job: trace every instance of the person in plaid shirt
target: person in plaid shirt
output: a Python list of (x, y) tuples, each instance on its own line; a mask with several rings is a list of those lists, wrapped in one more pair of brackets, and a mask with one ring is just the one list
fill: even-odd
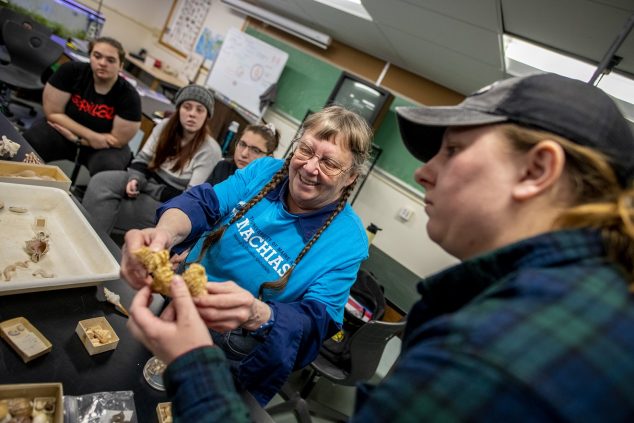
[[(436, 421), (569, 421), (632, 422), (634, 415), (634, 135), (613, 101), (597, 87), (553, 74), (540, 74), (503, 80), (481, 89), (456, 106), (397, 108), (399, 126), (406, 148), (425, 164), (415, 172), (416, 181), (424, 187), (428, 236), (462, 263), (420, 281), (421, 300), (410, 310), (400, 358), (390, 374), (377, 386), (360, 385), (353, 422)], [(172, 397), (176, 421), (242, 421), (249, 417), (231, 384), (222, 353), (214, 348), (205, 327), (181, 282), (174, 287), (178, 318), (163, 322), (148, 310), (149, 289), (141, 290), (133, 302), (129, 326), (135, 336), (169, 365), (165, 374), (168, 393)]]

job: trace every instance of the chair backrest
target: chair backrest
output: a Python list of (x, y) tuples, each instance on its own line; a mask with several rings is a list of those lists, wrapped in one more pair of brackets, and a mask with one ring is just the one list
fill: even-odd
[[(23, 26), (28, 27), (41, 33), (49, 37), (52, 33), (52, 29), (36, 21), (31, 17), (23, 14), (3, 6), (0, 10), (0, 29), (5, 21), (12, 21), (22, 25)], [(0, 30), (0, 44), (4, 44), (4, 38)]]
[(388, 341), (398, 333), (404, 329), (406, 322), (388, 322), (371, 320), (360, 327), (351, 337), (350, 350), (351, 355), (349, 369), (344, 367), (340, 364), (334, 364), (321, 354), (311, 363), (311, 367), (319, 374), (335, 383), (347, 386), (353, 386), (362, 381), (367, 381), (375, 374)]
[(11, 57), (11, 66), (19, 67), (23, 71), (35, 75), (39, 78), (47, 68), (57, 61), (63, 52), (63, 47), (50, 39), (49, 36), (35, 30), (29, 29), (20, 24), (13, 21), (6, 21), (2, 27), (2, 32), (5, 44)]
[(388, 341), (405, 328), (406, 321), (396, 322), (388, 322), (372, 320), (360, 327), (352, 336), (350, 350), (351, 354), (350, 369), (344, 381), (338, 381), (338, 383), (346, 385), (354, 385), (358, 382), (370, 379), (376, 371)]

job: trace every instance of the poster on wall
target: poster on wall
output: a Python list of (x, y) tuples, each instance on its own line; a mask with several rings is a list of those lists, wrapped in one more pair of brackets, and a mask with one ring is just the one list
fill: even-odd
[(197, 38), (200, 33), (211, 5), (211, 0), (174, 0), (171, 10), (160, 37), (159, 42), (180, 55), (187, 58), (194, 48)]
[(287, 53), (232, 27), (227, 33), (221, 49), (208, 77), (206, 85), (225, 97), (229, 102), (234, 103), (256, 116), (261, 116), (263, 111), (260, 107), (260, 96), (276, 84), (288, 59)]
[(209, 28), (204, 28), (200, 35), (195, 48), (195, 53), (201, 55), (205, 60), (209, 60), (213, 62), (216, 58), (219, 51), (222, 45), (223, 39), (222, 35), (218, 34), (214, 34)]

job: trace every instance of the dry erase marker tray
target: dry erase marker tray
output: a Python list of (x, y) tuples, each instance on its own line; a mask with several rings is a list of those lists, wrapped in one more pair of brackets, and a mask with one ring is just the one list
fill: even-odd
[[(6, 183), (0, 183), (0, 201), (4, 205), (0, 210), (0, 231), (2, 238), (0, 245), (0, 295), (92, 285), (105, 281), (119, 279), (119, 265), (86, 219), (67, 193), (56, 188)], [(34, 254), (40, 254), (39, 258), (34, 259)]]

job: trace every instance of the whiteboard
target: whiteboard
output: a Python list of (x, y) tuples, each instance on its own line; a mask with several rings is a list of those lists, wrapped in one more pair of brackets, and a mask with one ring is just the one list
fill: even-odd
[(259, 107), (260, 101), (259, 97), (273, 84), (277, 82), (288, 59), (287, 53), (232, 27), (227, 33), (217, 58), (208, 77), (206, 85), (229, 100), (257, 116), (261, 116), (262, 112)]

